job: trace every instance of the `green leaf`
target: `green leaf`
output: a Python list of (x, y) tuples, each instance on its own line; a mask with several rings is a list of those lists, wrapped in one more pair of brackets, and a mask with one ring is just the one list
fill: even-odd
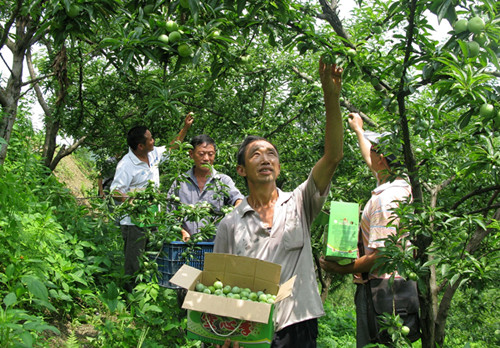
[[(495, 51), (494, 51), (489, 47), (485, 50), (489, 53), (489, 57), (492, 64), (493, 63), (497, 69), (498, 70), (500, 70), (500, 66), (497, 55), (496, 55)], [(1, 137), (0, 139), (1, 141)]]
[(441, 269), (441, 273), (443, 277), (445, 277), (449, 270), (449, 265), (447, 264), (442, 264)]
[(8, 278), (12, 278), (13, 275), (15, 270), (15, 266), (13, 264), (9, 264), (6, 268), (5, 273), (6, 274)]
[(37, 278), (33, 276), (25, 276), (22, 280), (27, 286), (27, 287), (31, 294), (32, 294), (37, 298), (43, 300), (48, 301), (48, 291), (45, 285)]
[(15, 293), (11, 292), (5, 296), (3, 300), (4, 304), (8, 307), (13, 305), (17, 300), (17, 295), (16, 297)]
[(473, 221), (477, 223), (483, 230), (486, 230), (487, 229), (486, 225), (484, 221), (480, 219), (474, 218)]
[(460, 276), (460, 274), (458, 273), (456, 274), (451, 278), (450, 282), (450, 286), (453, 286)]
[(461, 129), (464, 129), (470, 122), (471, 117), (472, 115), (472, 111), (468, 111), (467, 113), (462, 114), (458, 121), (460, 130)]
[(108, 284), (106, 293), (104, 295), (105, 298), (110, 299), (114, 299), (118, 298), (119, 294), (116, 284), (113, 282), (109, 284)]
[(141, 309), (144, 313), (152, 311), (152, 312), (161, 313), (162, 311), (163, 310), (159, 307), (155, 305), (150, 305), (149, 303), (145, 303), (143, 307)]
[(173, 329), (177, 329), (178, 327), (178, 323), (169, 323), (162, 329), (168, 332), (169, 331)]
[(40, 299), (33, 299), (33, 301), (39, 305), (48, 309), (52, 311), (57, 312), (57, 310), (49, 301)]
[(32, 347), (33, 343), (33, 338), (30, 332), (26, 331), (22, 333), (21, 333), (20, 337), (22, 341), (26, 347)]
[(116, 299), (111, 300), (107, 299), (103, 299), (105, 304), (107, 305), (110, 312), (114, 312), (116, 309), (118, 305), (118, 300)]
[(422, 267), (426, 267), (437, 264), (442, 260), (439, 258), (435, 258), (435, 259), (427, 261), (428, 262), (424, 263)]

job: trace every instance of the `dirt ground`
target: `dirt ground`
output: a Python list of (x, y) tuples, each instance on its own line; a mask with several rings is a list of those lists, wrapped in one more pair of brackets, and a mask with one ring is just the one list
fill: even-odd
[(76, 326), (69, 322), (64, 323), (60, 323), (57, 326), (57, 323), (52, 323), (50, 324), (55, 325), (60, 332), (60, 336), (52, 333), (48, 334), (46, 338), (46, 342), (52, 347), (56, 348), (60, 347), (63, 348), (74, 347), (89, 348), (93, 345), (89, 342), (88, 338), (93, 339), (97, 338), (98, 333), (95, 329), (92, 324), (80, 324)]
[(84, 172), (77, 163), (73, 156), (70, 155), (63, 158), (54, 171), (55, 176), (69, 188), (75, 197), (85, 203), (85, 197), (97, 195), (97, 181), (93, 181), (90, 179), (91, 173)]

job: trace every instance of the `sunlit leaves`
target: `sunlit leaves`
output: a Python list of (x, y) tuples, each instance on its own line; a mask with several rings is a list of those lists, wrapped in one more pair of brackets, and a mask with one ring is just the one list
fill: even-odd
[(500, 138), (491, 138), (481, 135), (478, 139), (478, 144), (473, 146), (470, 151), (469, 157), (469, 161), (464, 162), (461, 167), (464, 177), (468, 177), (472, 174), (484, 173), (488, 173), (493, 176), (493, 182), (499, 182), (500, 157), (499, 146)]

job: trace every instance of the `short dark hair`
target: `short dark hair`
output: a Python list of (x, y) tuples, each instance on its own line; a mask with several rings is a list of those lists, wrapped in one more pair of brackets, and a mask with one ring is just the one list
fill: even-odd
[(194, 137), (192, 139), (190, 143), (192, 145), (193, 149), (193, 151), (196, 147), (197, 146), (202, 145), (206, 143), (208, 145), (213, 145), (215, 150), (216, 150), (216, 145), (214, 140), (209, 136), (205, 134), (201, 134)]
[(279, 157), (278, 151), (275, 145), (264, 137), (256, 136), (250, 135), (252, 136), (247, 136), (240, 145), (238, 150), (237, 157), (237, 164), (240, 165), (245, 165), (245, 156), (246, 150), (249, 144), (253, 143), (253, 142), (262, 140), (267, 142), (273, 146), (276, 151)]
[(135, 151), (137, 148), (139, 144), (145, 144), (146, 140), (145, 134), (148, 129), (146, 126), (136, 126), (132, 128), (128, 131), (127, 138), (127, 143), (130, 148)]

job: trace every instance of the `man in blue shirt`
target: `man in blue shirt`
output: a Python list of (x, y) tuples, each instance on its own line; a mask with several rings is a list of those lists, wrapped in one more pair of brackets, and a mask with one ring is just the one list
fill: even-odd
[[(169, 195), (175, 195), (179, 197), (181, 202), (185, 204), (195, 204), (199, 202), (207, 202), (215, 212), (221, 212), (223, 206), (236, 206), (241, 202), (244, 197), (236, 187), (232, 179), (227, 175), (217, 172), (213, 167), (216, 154), (216, 147), (215, 142), (210, 136), (202, 134), (197, 136), (192, 139), (191, 144), (193, 148), (189, 152), (189, 156), (194, 162), (194, 166), (179, 179), (174, 182), (169, 191)], [(204, 226), (208, 224), (208, 220), (192, 221), (184, 220), (182, 226), (182, 238), (184, 242), (190, 240), (192, 235), (199, 233)]]

